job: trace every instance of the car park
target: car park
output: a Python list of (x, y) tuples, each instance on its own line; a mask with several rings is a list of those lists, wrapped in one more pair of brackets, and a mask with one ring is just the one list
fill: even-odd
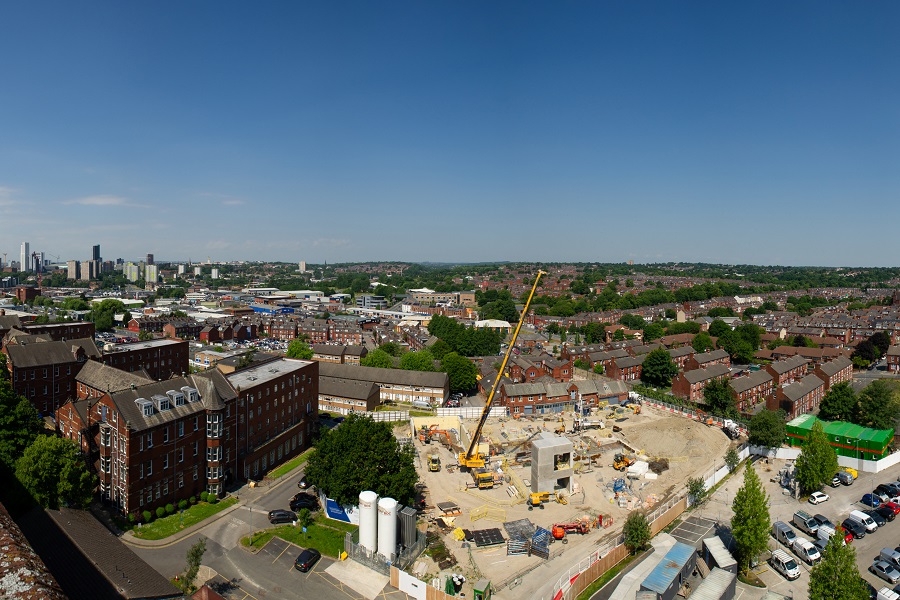
[(900, 551), (895, 549), (893, 550), (889, 548), (883, 548), (880, 552), (878, 559), (888, 563), (896, 569), (900, 570)]
[(813, 492), (810, 496), (808, 500), (810, 504), (816, 505), (824, 502), (829, 500), (829, 496), (822, 492)]
[(873, 508), (877, 508), (882, 502), (878, 497), (870, 493), (866, 493), (862, 498), (860, 502), (864, 505)]
[(294, 523), (297, 519), (296, 515), (293, 511), (279, 509), (268, 512), (268, 518), (271, 524), (288, 523)]
[(302, 551), (295, 561), (295, 568), (304, 573), (312, 569), (316, 562), (322, 557), (318, 550), (311, 548)]
[(896, 584), (900, 579), (900, 572), (884, 560), (877, 560), (869, 567), (869, 571), (884, 580), (892, 584)]

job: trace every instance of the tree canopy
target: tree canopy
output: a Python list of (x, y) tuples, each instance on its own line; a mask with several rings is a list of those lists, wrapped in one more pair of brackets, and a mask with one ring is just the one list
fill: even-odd
[(475, 387), (477, 380), (478, 369), (472, 361), (454, 352), (446, 353), (441, 361), (441, 367), (443, 371), (447, 372), (449, 379), (450, 390), (454, 392), (462, 392), (470, 390)]
[(900, 412), (900, 401), (898, 401), (897, 392), (886, 381), (878, 379), (872, 382), (860, 393), (858, 400), (858, 406), (856, 424), (877, 429), (888, 429), (894, 427)]
[(769, 499), (752, 464), (745, 465), (743, 483), (737, 492), (732, 504), (733, 516), (731, 521), (732, 533), (735, 544), (735, 557), (744, 573), (748, 570), (750, 563), (766, 549), (768, 544), (768, 538), (771, 527), (771, 519), (769, 511)]
[(313, 352), (309, 345), (304, 341), (299, 339), (294, 339), (289, 345), (285, 355), (289, 358), (307, 360), (311, 359), (313, 355)]
[(500, 349), (501, 335), (491, 329), (483, 328), (466, 327), (455, 320), (441, 315), (434, 315), (429, 323), (428, 332), (446, 342), (452, 350), (463, 356), (482, 356), (497, 355)]
[(401, 446), (393, 434), (390, 424), (381, 422), (356, 414), (350, 414), (341, 425), (327, 432), (318, 440), (306, 466), (306, 478), (339, 504), (357, 504), (360, 491), (371, 490), (383, 497), (391, 497), (408, 506), (413, 501), (418, 477), (414, 465), (414, 448), (410, 445)]
[(651, 532), (649, 523), (645, 515), (638, 511), (632, 511), (628, 516), (624, 525), (623, 530), (625, 545), (634, 553), (643, 549), (647, 544), (651, 537)]
[(809, 600), (867, 600), (870, 598), (865, 581), (860, 577), (856, 559), (855, 548), (851, 545), (844, 545), (841, 535), (832, 535), (823, 553), (821, 561), (810, 570), (809, 593)]
[(658, 387), (666, 387), (671, 385), (671, 380), (678, 372), (678, 368), (667, 351), (661, 348), (659, 348), (650, 352), (645, 359), (642, 366), (641, 379), (644, 383)]
[(402, 355), (400, 361), (400, 369), (418, 371), (435, 371), (434, 358), (428, 350), (420, 350), (422, 351), (407, 352)]
[(786, 435), (786, 429), (783, 414), (779, 411), (771, 411), (767, 409), (763, 409), (751, 418), (749, 428), (749, 441), (751, 444), (771, 449), (780, 447), (783, 443)]
[(808, 437), (802, 447), (800, 454), (795, 462), (795, 468), (796, 478), (802, 490), (807, 493), (819, 490), (826, 482), (830, 482), (838, 469), (837, 455), (834, 449), (829, 443), (821, 422), (816, 421), (811, 429)]
[(738, 412), (731, 391), (727, 378), (719, 378), (711, 381), (704, 387), (703, 392), (704, 403), (706, 410), (712, 414), (725, 417), (734, 418), (738, 416)]
[[(42, 423), (38, 412), (29, 400), (15, 393), (8, 379), (0, 379), (0, 461), (12, 471), (16, 461), (39, 434), (42, 428)], [(4, 361), (2, 368), (6, 366)]]
[(86, 509), (90, 503), (95, 482), (95, 477), (88, 472), (79, 448), (70, 440), (54, 436), (45, 436), (41, 435), (27, 448), (16, 464), (16, 477), (33, 498), (43, 507), (56, 508), (62, 505)]
[(364, 366), (380, 368), (394, 368), (392, 356), (380, 348), (378, 348), (373, 351), (368, 353), (367, 356), (363, 357), (360, 361), (361, 366)]
[(714, 349), (714, 345), (711, 336), (706, 332), (701, 332), (695, 335), (691, 345), (696, 352), (701, 353)]
[(841, 382), (831, 387), (824, 396), (820, 405), (819, 418), (830, 421), (835, 421), (854, 422), (857, 410), (857, 399), (856, 395), (848, 382)]
[[(105, 331), (112, 330), (115, 325), (115, 314), (124, 314), (128, 313), (126, 306), (121, 301), (114, 299), (106, 299), (95, 305), (91, 311), (87, 314), (86, 319), (95, 323), (96, 330)], [(129, 319), (130, 313), (124, 318)]]

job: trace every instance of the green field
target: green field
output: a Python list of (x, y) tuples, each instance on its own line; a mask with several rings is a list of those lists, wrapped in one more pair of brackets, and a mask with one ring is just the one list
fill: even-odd
[(214, 504), (200, 502), (186, 509), (183, 514), (176, 513), (143, 525), (139, 528), (135, 526), (132, 531), (137, 538), (148, 540), (160, 540), (202, 521), (219, 512), (237, 503), (237, 498), (231, 497)]

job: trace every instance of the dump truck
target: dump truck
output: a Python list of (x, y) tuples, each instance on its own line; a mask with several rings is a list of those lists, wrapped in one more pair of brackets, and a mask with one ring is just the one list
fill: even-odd
[(428, 458), (428, 468), (430, 472), (439, 472), (441, 469), (441, 464), (439, 456), (435, 454), (431, 454)]

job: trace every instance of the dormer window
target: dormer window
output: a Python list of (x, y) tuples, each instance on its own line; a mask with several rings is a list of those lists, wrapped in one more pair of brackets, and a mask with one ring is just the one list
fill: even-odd
[(185, 395), (178, 391), (172, 390), (165, 392), (170, 399), (171, 403), (175, 406), (183, 406), (185, 403)]
[(152, 402), (143, 398), (139, 398), (134, 401), (141, 409), (143, 415), (148, 417), (154, 415), (154, 406)]
[(171, 409), (171, 402), (169, 397), (164, 395), (154, 395), (152, 398), (154, 404), (159, 411), (166, 411)]

